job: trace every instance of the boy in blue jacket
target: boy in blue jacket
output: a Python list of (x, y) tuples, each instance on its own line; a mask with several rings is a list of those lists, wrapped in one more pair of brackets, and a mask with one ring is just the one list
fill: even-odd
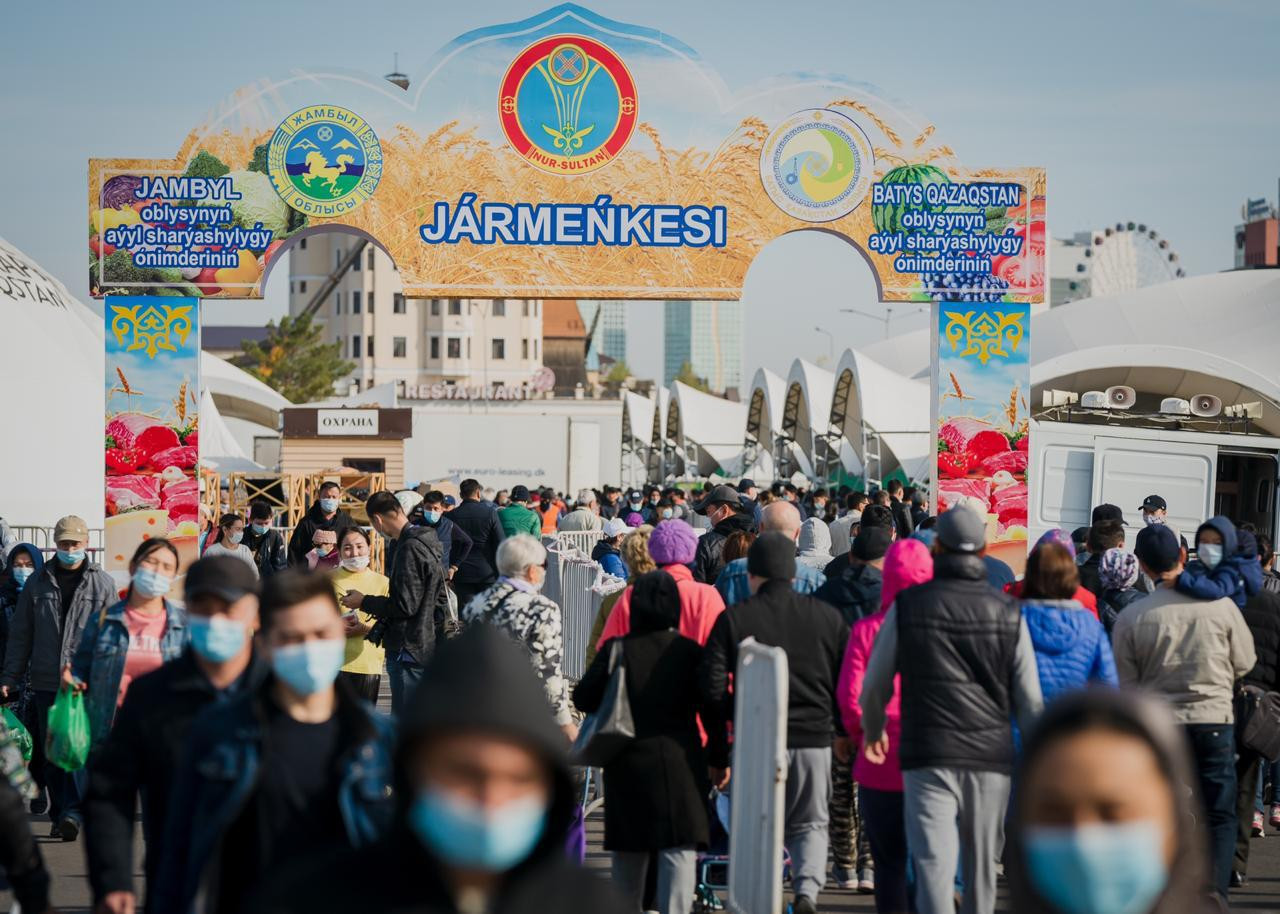
[(1231, 598), (1239, 607), (1243, 607), (1248, 596), (1255, 594), (1262, 588), (1263, 580), (1262, 568), (1257, 555), (1256, 541), (1252, 534), (1245, 532), (1238, 533), (1231, 521), (1223, 516), (1215, 516), (1198, 528), (1196, 535), (1197, 559), (1189, 563), (1176, 582), (1176, 589), (1200, 599)]

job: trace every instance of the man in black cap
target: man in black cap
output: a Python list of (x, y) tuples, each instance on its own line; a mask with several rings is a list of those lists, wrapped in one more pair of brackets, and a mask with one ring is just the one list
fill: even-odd
[(1167, 524), (1167, 502), (1159, 494), (1153, 494), (1146, 497), (1140, 506), (1144, 526)]
[(1171, 528), (1156, 524), (1139, 531), (1134, 550), (1143, 571), (1157, 584), (1152, 593), (1128, 605), (1115, 622), (1112, 638), (1118, 677), (1122, 686), (1140, 687), (1163, 696), (1187, 735), (1198, 774), (1201, 799), (1204, 805), (1215, 887), (1225, 900), (1231, 883), (1236, 839), (1237, 774), (1233, 700), (1236, 682), (1250, 673), (1257, 660), (1253, 638), (1244, 616), (1230, 598), (1203, 600), (1175, 589), (1186, 562), (1186, 551)]
[(1119, 506), (1108, 503), (1102, 503), (1093, 508), (1091, 516), (1091, 523), (1096, 524), (1103, 521), (1119, 521), (1123, 526), (1124, 522), (1123, 513)]
[(511, 489), (509, 503), (498, 511), (499, 521), (505, 536), (510, 537), (520, 533), (525, 533), (540, 539), (542, 524), (540, 516), (528, 507), (530, 496), (529, 489), (523, 485), (516, 485)]
[(265, 666), (254, 658), (253, 637), (258, 628), (258, 581), (248, 563), (232, 556), (199, 559), (186, 573), (184, 592), (191, 645), (182, 656), (131, 684), (110, 731), (94, 758), (84, 805), (86, 848), (90, 884), (98, 910), (121, 912), (138, 908), (134, 894), (133, 827), (138, 798), (143, 795), (143, 830), (146, 837), (145, 881), (149, 906), (157, 872), (168, 848), (163, 838), (172, 787), (193, 719), (206, 707), (257, 687), (265, 676)]
[(753, 479), (745, 477), (739, 481), (736, 488), (739, 493), (751, 507), (755, 524), (760, 527), (762, 519), (762, 506), (758, 500), (759, 491), (756, 483)]
[(696, 513), (707, 516), (713, 527), (699, 539), (692, 570), (696, 581), (714, 585), (724, 566), (722, 557), (724, 544), (729, 535), (739, 530), (753, 532), (758, 529), (750, 513), (745, 513), (739, 492), (733, 487), (726, 485), (717, 485), (695, 508)]
[(1016, 599), (989, 586), (983, 558), (987, 522), (973, 511), (959, 506), (938, 516), (933, 580), (900, 592), (883, 621), (870, 656), (860, 698), (866, 759), (883, 765), (889, 748), (884, 729), (885, 709), (894, 692), (894, 675), (901, 675), (901, 766), (903, 771), (905, 820), (916, 869), (916, 905), (921, 914), (953, 914), (956, 859), (961, 860), (965, 891), (965, 914), (991, 914), (996, 900), (996, 870), (1003, 847), (1004, 817), (1010, 790), (1013, 754), (1011, 721), (1016, 714), (1025, 733), (1043, 704), (1032, 640)]
[[(830, 605), (794, 591), (791, 583), (796, 573), (795, 542), (782, 532), (763, 533), (749, 548), (747, 562), (752, 598), (723, 612), (713, 627), (706, 646), (701, 673), (703, 697), (709, 707), (719, 710), (712, 718), (732, 721), (733, 705), (728, 679), (735, 670), (739, 643), (750, 636), (762, 644), (779, 647), (787, 653), (789, 682), (787, 728), (788, 772), (784, 803), (784, 842), (791, 855), (796, 914), (812, 914), (816, 898), (825, 881), (829, 847), (828, 834), (832, 749), (840, 725), (834, 690), (850, 628)], [(727, 727), (715, 726), (708, 731), (708, 755), (714, 784), (723, 788), (730, 778)]]
[(311, 914), (320, 910), (369, 913), (474, 911), (489, 914), (626, 914), (628, 908), (604, 880), (569, 862), (563, 848), (577, 802), (565, 741), (542, 696), (543, 691), (522, 648), (487, 626), (475, 626), (436, 652), (403, 716), (394, 761), (396, 807), (393, 826), (386, 839), (361, 850), (315, 860), (289, 877), (277, 879), (249, 910), (253, 914)]

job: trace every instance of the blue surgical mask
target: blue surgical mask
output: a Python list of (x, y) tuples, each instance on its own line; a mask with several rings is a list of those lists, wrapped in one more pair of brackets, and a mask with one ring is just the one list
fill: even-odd
[(634, 511), (638, 511), (642, 508), (642, 503), (638, 501), (630, 502), (630, 506)]
[(269, 525), (255, 523), (251, 525), (253, 533), (260, 536), (268, 533), (270, 529)]
[(226, 541), (232, 545), (236, 545), (240, 544), (243, 538), (243, 531), (226, 534)]
[(326, 514), (333, 514), (338, 510), (339, 504), (339, 500), (335, 498), (320, 498), (319, 503), (322, 511)]
[(1204, 543), (1199, 545), (1197, 549), (1198, 558), (1210, 570), (1216, 568), (1223, 558), (1224, 549), (1221, 544)]
[(1164, 857), (1162, 831), (1156, 823), (1147, 820), (1122, 824), (1100, 824), (1075, 827), (1031, 827), (1027, 829), (1024, 844), (1029, 875), (1038, 892), (1064, 914), (1146, 914), (1166, 886), (1170, 877)]
[(244, 623), (221, 615), (207, 617), (194, 615), (189, 615), (188, 624), (193, 649), (202, 657), (210, 662), (219, 663), (225, 662), (240, 653), (245, 642), (246, 630)]
[(671, 519), (673, 516), (673, 509), (669, 508), (663, 508), (661, 514), (662, 519)]
[(409, 825), (424, 846), (447, 864), (463, 869), (501, 872), (511, 869), (526, 859), (542, 837), (546, 823), (546, 803), (537, 797), (514, 800), (491, 809), (439, 789), (427, 788), (417, 794), (409, 810)]
[(74, 551), (65, 551), (59, 548), (56, 552), (57, 558), (61, 564), (69, 567), (74, 566), (84, 560), (86, 556), (86, 552), (82, 549)]
[(424, 518), (428, 524), (435, 524), (439, 522), (442, 516), (442, 512), (438, 510), (424, 512)]
[(135, 589), (145, 597), (151, 598), (164, 596), (169, 593), (172, 583), (172, 578), (149, 568), (139, 567), (132, 576), (132, 583)]
[(345, 639), (324, 639), (303, 642), (272, 649), (271, 663), (274, 674), (290, 688), (301, 695), (311, 695), (332, 685), (344, 663)]
[(19, 590), (23, 588), (26, 582), (36, 570), (32, 567), (15, 567), (12, 569), (13, 577)]

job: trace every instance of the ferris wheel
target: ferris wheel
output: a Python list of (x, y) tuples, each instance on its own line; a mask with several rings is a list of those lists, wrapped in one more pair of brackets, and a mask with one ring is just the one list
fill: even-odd
[(1078, 236), (1075, 243), (1066, 246), (1055, 253), (1075, 260), (1066, 269), (1071, 298), (1113, 294), (1180, 278), (1185, 275), (1179, 256), (1167, 239), (1144, 223), (1118, 222), (1111, 226)]

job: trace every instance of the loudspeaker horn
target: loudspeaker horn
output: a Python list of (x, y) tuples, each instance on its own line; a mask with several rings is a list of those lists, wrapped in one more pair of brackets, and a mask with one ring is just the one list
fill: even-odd
[(1190, 410), (1192, 415), (1203, 418), (1209, 418), (1221, 415), (1223, 408), (1222, 400), (1217, 396), (1206, 394), (1197, 394), (1190, 399)]
[(1118, 385), (1107, 388), (1106, 393), (1109, 408), (1113, 409), (1126, 410), (1132, 408), (1136, 402), (1136, 389), (1123, 385)]

